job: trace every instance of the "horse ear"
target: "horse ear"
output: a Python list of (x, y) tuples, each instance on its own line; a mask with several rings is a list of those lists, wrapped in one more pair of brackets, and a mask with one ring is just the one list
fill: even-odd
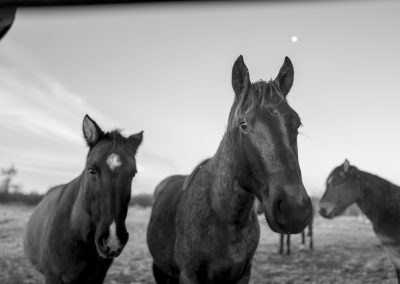
[(93, 147), (99, 140), (104, 134), (100, 127), (98, 126), (94, 120), (93, 120), (86, 114), (83, 121), (83, 134), (86, 141), (89, 147)]
[(236, 60), (233, 66), (232, 73), (232, 85), (236, 96), (240, 96), (246, 88), (248, 88), (251, 84), (248, 70), (244, 62), (243, 57), (241, 54)]
[(350, 168), (350, 164), (348, 160), (346, 158), (343, 164), (343, 171), (346, 173), (348, 173)]
[(285, 57), (284, 63), (280, 69), (279, 73), (275, 79), (274, 81), (275, 83), (286, 98), (292, 86), (294, 78), (294, 69), (291, 60), (287, 57)]
[(142, 142), (143, 138), (143, 131), (140, 132), (132, 135), (131, 134), (128, 138), (128, 143), (130, 143), (135, 150), (135, 154), (137, 150), (137, 149)]

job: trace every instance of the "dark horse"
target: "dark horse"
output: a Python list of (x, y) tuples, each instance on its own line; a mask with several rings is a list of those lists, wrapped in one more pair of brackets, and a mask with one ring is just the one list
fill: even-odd
[(293, 233), (301, 232), (309, 222), (312, 215), (311, 203), (303, 185), (298, 159), (297, 146), (297, 137), (300, 120), (296, 112), (288, 105), (286, 97), (292, 85), (294, 72), (291, 61), (286, 57), (277, 78), (268, 82), (260, 81), (251, 84), (248, 71), (241, 55), (233, 65), (232, 80), (235, 97), (230, 113), (226, 132), (215, 155), (210, 159), (203, 162), (188, 176), (178, 175), (166, 178), (156, 188), (156, 196), (148, 228), (147, 239), (149, 249), (154, 260), (153, 271), (157, 283), (248, 283), (250, 276), (252, 258), (258, 245), (260, 232), (259, 224), (253, 205), (256, 197), (262, 201), (266, 218), (271, 228), (276, 232)]
[(99, 127), (87, 114), (83, 121), (83, 134), (89, 148), (85, 167), (82, 174), (67, 184), (58, 186), (50, 189), (33, 213), (28, 222), (25, 234), (24, 243), (25, 254), (38, 271), (44, 274), (46, 283), (102, 283), (114, 257), (118, 257), (128, 240), (129, 236), (125, 224), (131, 193), (131, 183), (136, 171), (135, 155), (142, 140), (142, 132), (125, 138), (116, 130), (105, 134)]
[(351, 204), (356, 203), (361, 210), (370, 220), (373, 225), (373, 230), (380, 241), (383, 247), (387, 250), (396, 269), (398, 282), (400, 284), (400, 188), (386, 180), (377, 176), (358, 169), (350, 164), (347, 158), (344, 163), (333, 170), (327, 179), (326, 186), (326, 190), (320, 201), (320, 214), (324, 217), (330, 219), (342, 214)]

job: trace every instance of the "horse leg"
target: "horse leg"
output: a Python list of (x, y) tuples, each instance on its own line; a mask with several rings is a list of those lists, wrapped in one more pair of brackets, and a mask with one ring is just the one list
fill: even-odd
[(305, 239), (306, 239), (305, 235), (305, 231), (304, 229), (301, 233), (301, 243), (300, 250), (304, 250), (305, 246)]
[(283, 254), (283, 250), (284, 248), (283, 249), (284, 239), (284, 234), (280, 234), (280, 241), (279, 254)]
[(251, 272), (251, 268), (252, 264), (250, 260), (249, 262), (246, 266), (242, 274), (240, 279), (235, 283), (239, 284), (248, 284), (250, 282)]
[(397, 280), (398, 284), (400, 284), (400, 270), (396, 269)]
[(290, 234), (287, 234), (287, 242), (286, 246), (287, 244), (287, 249), (286, 254), (289, 255), (290, 255), (291, 252), (290, 247)]
[(152, 268), (153, 270), (153, 274), (157, 284), (179, 284), (179, 283), (178, 279), (176, 279), (170, 276), (163, 271), (153, 262)]
[(313, 225), (314, 224), (310, 223), (309, 228), (309, 234), (308, 232), (309, 238), (309, 245), (311, 251), (313, 248)]

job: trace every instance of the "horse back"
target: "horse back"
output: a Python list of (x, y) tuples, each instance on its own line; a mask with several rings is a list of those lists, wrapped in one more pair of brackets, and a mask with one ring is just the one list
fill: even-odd
[(155, 197), (147, 233), (147, 241), (150, 252), (157, 266), (161, 268), (166, 273), (177, 278), (179, 271), (174, 256), (174, 249), (176, 236), (175, 225), (177, 207), (182, 192), (182, 188), (187, 176), (183, 175), (174, 175), (165, 179), (156, 187), (154, 197)]

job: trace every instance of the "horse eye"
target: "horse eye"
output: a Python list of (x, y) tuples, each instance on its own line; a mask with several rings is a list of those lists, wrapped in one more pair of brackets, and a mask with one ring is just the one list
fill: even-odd
[(89, 174), (94, 176), (98, 174), (97, 173), (96, 169), (90, 168), (88, 171)]
[(248, 128), (247, 122), (243, 121), (241, 122), (240, 123), (240, 128), (243, 130), (247, 130)]

